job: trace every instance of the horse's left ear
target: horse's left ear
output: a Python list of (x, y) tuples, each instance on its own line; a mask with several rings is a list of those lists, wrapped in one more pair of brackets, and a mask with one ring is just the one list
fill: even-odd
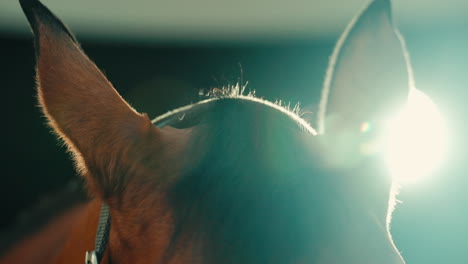
[[(32, 27), (35, 37), (35, 44), (37, 59), (37, 75), (39, 99), (44, 112), (55, 132), (62, 138), (73, 153), (80, 169), (84, 170), (88, 181), (94, 191), (106, 197), (110, 195), (120, 187), (117, 183), (127, 174), (131, 174), (129, 168), (145, 158), (143, 152), (147, 149), (154, 154), (155, 143), (162, 141), (161, 130), (154, 126), (146, 115), (137, 113), (124, 101), (111, 84), (96, 66), (83, 52), (73, 35), (59, 19), (37, 0), (20, 0), (21, 5)], [(160, 159), (163, 153), (157, 153)], [(139, 151), (134, 150), (138, 145)]]
[(330, 59), (322, 95), (319, 113), (319, 133), (337, 133), (348, 132), (352, 134), (359, 131), (361, 124), (368, 123), (374, 127), (379, 127), (379, 123), (390, 111), (395, 110), (406, 103), (408, 93), (413, 81), (408, 55), (402, 37), (393, 25), (391, 14), (391, 7), (390, 0), (373, 0), (361, 14), (354, 18), (340, 38)]

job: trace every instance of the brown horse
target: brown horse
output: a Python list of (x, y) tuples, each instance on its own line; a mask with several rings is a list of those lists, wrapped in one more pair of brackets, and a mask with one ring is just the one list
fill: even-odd
[[(388, 228), (394, 199), (391, 178), (387, 176), (381, 161), (382, 150), (377, 140), (387, 114), (405, 103), (412, 81), (408, 58), (402, 38), (392, 24), (389, 0), (375, 0), (351, 22), (339, 40), (331, 57), (320, 104), (317, 132), (295, 112), (278, 105), (243, 94), (240, 86), (218, 92), (216, 97), (172, 111), (153, 120), (131, 108), (120, 96), (106, 78), (81, 49), (73, 35), (59, 19), (37, 0), (19, 0), (33, 30), (37, 57), (37, 74), (39, 101), (50, 125), (72, 154), (78, 169), (85, 179), (90, 197), (88, 201), (79, 203), (15, 245), (0, 259), (0, 263), (83, 263), (86, 253), (87, 263), (134, 263), (201, 264), (218, 263), (339, 264), (400, 264), (404, 262), (393, 242)], [(362, 131), (361, 126), (366, 123), (374, 128)]]

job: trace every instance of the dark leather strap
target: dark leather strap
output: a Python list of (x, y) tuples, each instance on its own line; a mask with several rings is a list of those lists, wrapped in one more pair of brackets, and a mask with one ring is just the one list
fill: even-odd
[(96, 234), (95, 245), (95, 249), (90, 252), (86, 252), (85, 260), (85, 264), (99, 264), (103, 258), (107, 245), (109, 236), (110, 226), (110, 218), (111, 220), (109, 208), (107, 204), (103, 203), (101, 207), (100, 217)]

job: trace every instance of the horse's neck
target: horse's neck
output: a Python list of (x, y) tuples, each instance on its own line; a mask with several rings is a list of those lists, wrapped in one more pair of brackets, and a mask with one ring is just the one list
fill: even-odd
[(54, 219), (38, 232), (24, 239), (19, 243), (7, 254), (0, 260), (0, 264), (19, 263), (17, 264), (64, 263), (72, 264), (77, 263), (82, 264), (84, 260), (85, 251), (93, 250), (95, 232), (99, 216), (99, 211), (100, 204), (96, 201), (92, 201), (87, 203), (77, 205), (67, 211)]

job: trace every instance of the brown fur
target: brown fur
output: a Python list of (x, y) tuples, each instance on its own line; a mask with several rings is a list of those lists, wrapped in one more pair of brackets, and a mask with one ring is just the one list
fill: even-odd
[[(80, 238), (73, 247), (81, 246), (82, 249), (92, 249), (94, 245), (94, 234), (90, 232), (97, 224), (99, 209), (96, 211), (90, 209), (88, 205), (78, 205), (52, 221), (45, 226), (42, 230), (31, 235), (20, 242), (7, 254), (0, 259), (1, 264), (19, 263), (26, 264), (30, 264), (53, 263), (57, 256), (58, 252), (67, 251), (65, 243), (69, 240), (72, 234), (77, 233), (76, 230), (81, 230)], [(89, 222), (89, 226), (82, 226), (83, 219)], [(88, 230), (85, 232), (82, 230)]]
[[(82, 263), (85, 252), (93, 249), (100, 206), (103, 202), (109, 205), (112, 219), (109, 242), (103, 263), (136, 263), (147, 264), (219, 263), (227, 254), (232, 256), (225, 263), (256, 261), (263, 263), (342, 263), (344, 259), (350, 263), (404, 263), (393, 244), (385, 223), (390, 183), (374, 177), (374, 172), (381, 174), (373, 157), (361, 153), (362, 144), (372, 142), (375, 136), (357, 130), (362, 121), (374, 121), (373, 107), (386, 104), (372, 99), (355, 102), (359, 107), (349, 119), (349, 106), (345, 101), (354, 91), (347, 88), (369, 89), (380, 95), (374, 88), (380, 84), (367, 82), (369, 66), (376, 71), (370, 81), (386, 79), (379, 76), (381, 61), (374, 59), (383, 53), (380, 46), (373, 47), (362, 68), (339, 61), (337, 52), (332, 57), (331, 70), (336, 66), (340, 81), (332, 83), (330, 69), (325, 96), (332, 84), (340, 96), (338, 101), (331, 101), (330, 112), (340, 125), (331, 126), (329, 134), (315, 137), (315, 131), (298, 116), (280, 107), (274, 107), (257, 99), (219, 100), (211, 108), (200, 111), (206, 118), (194, 125), (180, 129), (169, 126), (162, 128), (155, 127), (146, 115), (138, 113), (125, 102), (93, 62), (86, 56), (65, 26), (36, 0), (20, 0), (35, 31), (38, 56), (37, 71), (39, 100), (50, 125), (73, 153), (77, 168), (84, 176), (93, 200), (84, 206), (74, 209), (36, 236), (20, 245), (5, 260), (22, 263), (22, 255), (33, 248), (33, 242), (44, 241), (58, 251), (46, 251), (41, 260), (59, 263)], [(347, 30), (353, 37), (344, 50), (343, 60), (362, 56), (360, 44), (363, 39), (373, 43), (366, 32), (375, 21), (384, 21), (384, 35), (393, 39), (394, 51), (402, 51), (389, 20), (389, 1), (376, 0), (363, 15), (364, 21), (355, 32)], [(56, 237), (47, 237), (48, 228), (61, 227)], [(400, 90), (390, 91), (399, 94), (393, 98), (405, 98), (406, 89), (402, 85)], [(349, 242), (360, 235), (365, 236), (359, 247)], [(355, 248), (370, 250), (365, 254), (355, 252)], [(401, 69), (402, 61), (397, 59), (396, 68)], [(408, 78), (403, 68), (403, 75), (399, 80)], [(321, 112), (325, 113), (326, 104), (322, 104)], [(372, 247), (378, 248), (377, 253), (371, 252)], [(204, 108), (202, 102), (195, 107)], [(361, 59), (351, 61), (359, 64)], [(393, 53), (386, 57), (394, 58)]]
[[(148, 260), (162, 260), (172, 235), (172, 222), (171, 210), (165, 202), (164, 191), (169, 182), (173, 182), (183, 165), (184, 159), (183, 148), (187, 143), (189, 130), (179, 130), (170, 128), (156, 129), (146, 115), (135, 112), (120, 96), (105, 77), (81, 50), (79, 46), (63, 35), (58, 35), (54, 30), (43, 24), (39, 24), (40, 37), (39, 42), (39, 56), (37, 65), (39, 101), (50, 124), (74, 155), (77, 167), (87, 179), (89, 192), (110, 205), (113, 222), (109, 245), (112, 249), (112, 258), (118, 259), (124, 263), (130, 263), (144, 253)], [(95, 234), (100, 201), (96, 200), (90, 203), (86, 214), (81, 215), (62, 252), (57, 259), (57, 263), (71, 263), (76, 259), (81, 264), (85, 250), (91, 250), (93, 246), (92, 240)], [(128, 252), (128, 248), (137, 248), (140, 250)], [(154, 153), (158, 153), (159, 158), (154, 158)]]
[[(37, 69), (38, 77), (38, 90), (40, 103), (51, 125), (57, 133), (65, 142), (75, 156), (77, 168), (85, 174), (107, 175), (103, 177), (87, 178), (93, 193), (97, 193), (102, 197), (110, 195), (120, 187), (115, 184), (125, 181), (121, 179), (104, 178), (110, 175), (116, 178), (120, 171), (126, 171), (129, 164), (124, 164), (125, 158), (115, 156), (131, 154), (131, 148), (138, 144), (138, 140), (144, 140), (147, 145), (151, 145), (152, 139), (157, 138), (158, 134), (147, 117), (136, 113), (120, 96), (104, 76), (79, 48), (76, 44), (63, 36), (57, 35), (45, 25), (40, 24), (39, 29), (41, 33), (39, 41), (39, 56)], [(109, 153), (108, 148), (109, 144), (115, 147), (113, 152)]]

